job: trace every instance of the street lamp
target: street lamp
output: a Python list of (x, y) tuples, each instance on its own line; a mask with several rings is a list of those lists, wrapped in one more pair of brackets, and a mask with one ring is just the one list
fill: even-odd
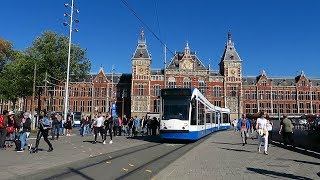
[[(65, 101), (64, 106), (65, 104), (64, 111), (64, 118), (66, 121), (67, 117), (68, 108), (68, 104), (69, 88), (68, 90), (69, 85), (69, 81), (70, 65), (70, 61), (71, 45), (72, 33), (73, 31), (78, 32), (78, 30), (76, 29), (72, 29), (73, 22), (78, 23), (79, 21), (80, 20), (75, 20), (73, 19), (74, 7), (74, 0), (72, 0), (72, 1), (71, 5), (67, 4), (64, 4), (65, 7), (70, 7), (71, 9), (71, 14), (64, 13), (64, 16), (70, 18), (70, 22), (69, 24), (66, 22), (63, 23), (64, 26), (69, 26), (69, 43), (68, 54), (67, 71), (67, 77), (65, 87)], [(77, 10), (74, 12), (79, 13), (79, 11)]]

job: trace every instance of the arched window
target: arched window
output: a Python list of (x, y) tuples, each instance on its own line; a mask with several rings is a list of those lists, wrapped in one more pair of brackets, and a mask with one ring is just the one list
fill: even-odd
[(176, 86), (176, 82), (174, 77), (169, 77), (168, 81), (169, 83), (169, 88), (175, 88)]
[(191, 81), (189, 77), (185, 77), (183, 81), (183, 87), (186, 88), (191, 88)]
[(214, 97), (220, 97), (221, 95), (221, 87), (219, 86), (214, 86)]

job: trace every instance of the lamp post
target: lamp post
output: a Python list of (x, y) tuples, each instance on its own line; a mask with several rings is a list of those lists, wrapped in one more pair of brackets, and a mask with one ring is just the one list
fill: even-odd
[[(66, 17), (70, 17), (70, 22), (69, 24), (66, 22), (63, 23), (64, 26), (69, 26), (69, 44), (68, 53), (67, 70), (67, 75), (65, 87), (65, 94), (64, 111), (64, 118), (66, 121), (67, 117), (68, 107), (69, 89), (68, 90), (69, 85), (69, 81), (70, 65), (70, 61), (71, 47), (72, 33), (73, 31), (78, 32), (78, 30), (76, 29), (72, 29), (73, 22), (78, 23), (79, 21), (80, 20), (75, 20), (73, 19), (74, 7), (74, 0), (72, 0), (71, 5), (67, 4), (64, 4), (65, 7), (70, 7), (71, 9), (71, 13), (70, 15), (66, 13), (63, 15)], [(76, 10), (76, 13), (79, 13), (79, 10)]]

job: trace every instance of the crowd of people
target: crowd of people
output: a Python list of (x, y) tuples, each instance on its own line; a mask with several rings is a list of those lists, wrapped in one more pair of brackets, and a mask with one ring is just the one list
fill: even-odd
[(112, 136), (121, 136), (121, 135), (134, 137), (139, 134), (143, 136), (148, 135), (155, 135), (158, 133), (159, 125), (159, 120), (155, 117), (151, 119), (150, 117), (146, 118), (144, 116), (140, 119), (136, 116), (132, 117), (128, 119), (125, 114), (123, 117), (117, 116), (113, 117), (109, 112), (104, 117), (100, 111), (90, 122), (89, 116), (83, 117), (81, 121), (80, 128), (80, 135), (82, 136), (93, 133), (95, 137), (93, 143), (97, 143), (97, 135), (99, 134), (102, 138), (103, 144), (106, 144), (106, 139), (109, 134), (110, 139), (109, 143), (112, 144)]
[[(252, 119), (247, 118), (245, 114), (243, 114), (241, 118), (238, 120), (233, 120), (231, 123), (234, 128), (234, 132), (236, 132), (240, 131), (241, 136), (242, 140), (242, 144), (244, 147), (246, 143), (247, 145), (247, 139), (251, 136), (252, 140), (255, 136), (258, 138), (258, 151), (260, 154), (262, 144), (264, 144), (264, 154), (268, 156), (268, 147), (270, 147), (270, 144), (268, 144), (272, 141), (273, 127), (273, 122), (271, 118), (269, 118), (266, 112), (261, 112), (260, 117), (256, 119), (252, 118)], [(292, 137), (293, 129), (293, 125), (290, 119), (288, 119), (287, 115), (283, 115), (283, 118), (280, 123), (280, 127), (279, 134), (281, 134), (283, 138), (283, 140), (285, 147), (289, 142), (294, 148), (294, 141)]]

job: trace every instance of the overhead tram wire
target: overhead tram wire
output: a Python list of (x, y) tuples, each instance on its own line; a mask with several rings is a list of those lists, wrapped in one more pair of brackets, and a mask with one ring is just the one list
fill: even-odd
[(173, 55), (174, 55), (173, 51), (170, 50), (166, 45), (152, 30), (137, 14), (130, 6), (126, 0), (121, 0), (122, 2), (133, 14), (146, 28), (149, 32), (151, 32), (154, 37), (164, 46), (165, 46), (168, 51)]

